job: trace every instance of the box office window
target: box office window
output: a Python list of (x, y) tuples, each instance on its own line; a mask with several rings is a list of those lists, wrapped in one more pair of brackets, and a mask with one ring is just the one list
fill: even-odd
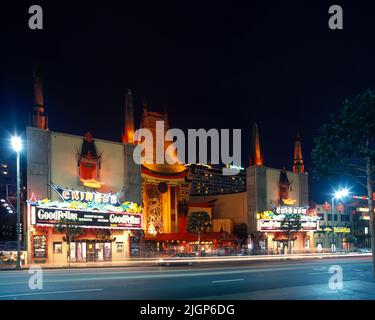
[(54, 242), (53, 245), (53, 253), (56, 254), (62, 254), (62, 242)]
[(116, 252), (119, 253), (123, 253), (124, 247), (124, 246), (123, 242), (116, 242)]

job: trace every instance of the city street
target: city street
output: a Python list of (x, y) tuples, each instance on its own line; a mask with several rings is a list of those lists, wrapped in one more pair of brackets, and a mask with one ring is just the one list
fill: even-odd
[[(231, 262), (216, 264), (204, 264), (189, 266), (172, 266), (105, 268), (92, 268), (68, 270), (64, 269), (43, 270), (43, 290), (29, 290), (28, 282), (31, 275), (27, 270), (17, 271), (0, 271), (0, 299), (5, 300), (41, 299), (66, 299), (70, 300), (85, 299), (201, 299), (312, 299), (334, 300), (339, 299), (375, 299), (375, 282), (372, 277), (371, 270), (371, 257), (347, 257), (331, 259), (293, 260), (275, 261)], [(329, 268), (334, 265), (339, 265), (343, 271), (343, 290), (332, 290), (329, 286), (329, 279), (334, 275), (329, 272)]]

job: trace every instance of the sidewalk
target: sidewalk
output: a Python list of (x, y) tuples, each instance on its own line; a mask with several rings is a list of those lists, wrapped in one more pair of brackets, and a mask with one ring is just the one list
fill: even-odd
[[(149, 259), (131, 259), (124, 261), (119, 261), (97, 262), (72, 262), (69, 267), (68, 263), (59, 264), (57, 263), (50, 263), (28, 264), (22, 265), (22, 269), (27, 269), (33, 266), (39, 266), (45, 269), (64, 269), (87, 268), (94, 268), (127, 267), (155, 266), (158, 258), (153, 258)], [(16, 264), (0, 264), (0, 271), (16, 270)]]

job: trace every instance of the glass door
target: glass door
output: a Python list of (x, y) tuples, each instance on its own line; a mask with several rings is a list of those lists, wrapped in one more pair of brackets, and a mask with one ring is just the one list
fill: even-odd
[(99, 261), (100, 262), (104, 260), (104, 256), (103, 243), (101, 243), (97, 242), (96, 244), (95, 242), (95, 253), (96, 261)]
[(87, 261), (95, 261), (95, 250), (94, 243), (92, 242), (88, 242), (87, 245)]
[(104, 244), (104, 261), (111, 261), (112, 259), (112, 246), (111, 242), (107, 242), (105, 243)]

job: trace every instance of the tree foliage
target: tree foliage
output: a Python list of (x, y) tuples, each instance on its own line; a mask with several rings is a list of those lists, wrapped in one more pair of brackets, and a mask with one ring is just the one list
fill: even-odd
[(291, 242), (293, 233), (296, 232), (300, 231), (302, 227), (301, 214), (286, 214), (284, 218), (281, 222), (281, 229), (284, 230), (287, 235), (288, 239), (288, 253), (291, 253)]
[(375, 96), (374, 91), (368, 89), (351, 100), (345, 100), (338, 113), (331, 116), (330, 120), (320, 129), (319, 134), (314, 140), (314, 146), (312, 151), (313, 169), (313, 175), (318, 178), (329, 178), (342, 176), (346, 176), (351, 178), (359, 184), (367, 189), (371, 239), (373, 266), (373, 272), (375, 277), (375, 235), (373, 191), (375, 164)]
[(301, 215), (299, 214), (286, 214), (284, 218), (281, 222), (281, 229), (285, 231), (286, 232), (297, 232), (301, 230), (302, 226)]
[(83, 234), (83, 229), (79, 226), (77, 222), (67, 219), (61, 219), (54, 227), (57, 232), (64, 234), (64, 239), (67, 243), (68, 245), (67, 256), (70, 267), (71, 260), (70, 249), (70, 244), (71, 242), (76, 240), (76, 238)]
[(65, 236), (65, 240), (68, 241), (73, 241), (83, 233), (83, 229), (75, 222), (67, 219), (61, 219), (55, 226), (55, 230), (60, 233), (63, 233)]
[(241, 223), (237, 224), (234, 224), (233, 233), (236, 238), (237, 240), (238, 238), (238, 243), (241, 245), (246, 240), (248, 236), (247, 225), (246, 223)]
[(201, 232), (207, 232), (212, 225), (211, 226), (211, 221), (210, 217), (207, 212), (201, 211), (199, 212), (192, 212), (188, 215), (188, 219), (187, 223), (186, 228), (188, 232), (197, 234)]
[(313, 176), (316, 178), (333, 178), (339, 176), (348, 176), (353, 179), (361, 185), (367, 188), (367, 165), (370, 164), (371, 183), (373, 183), (372, 175), (375, 169), (374, 163), (375, 155), (375, 95), (372, 90), (367, 90), (357, 96), (352, 100), (345, 100), (341, 108), (337, 114), (332, 115), (329, 121), (323, 125), (314, 141), (314, 145), (312, 153), (313, 167)]
[(211, 223), (211, 219), (208, 213), (204, 211), (199, 211), (197, 212), (193, 212), (188, 215), (188, 219), (187, 223), (186, 228), (188, 232), (197, 234), (198, 236), (198, 255), (202, 254), (201, 253), (201, 232), (205, 233), (206, 232), (210, 229), (212, 225)]

